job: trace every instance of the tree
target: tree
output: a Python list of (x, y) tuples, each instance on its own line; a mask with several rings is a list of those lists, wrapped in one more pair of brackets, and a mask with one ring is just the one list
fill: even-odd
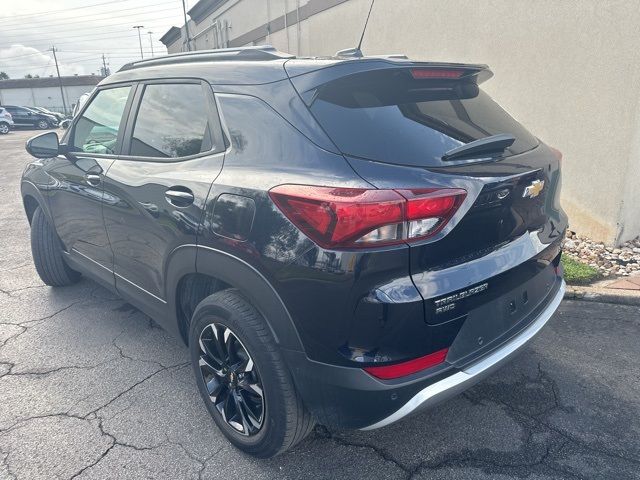
[(0, 80), (5, 80), (10, 78), (8, 74), (5, 72), (4, 71), (0, 71)]
[(33, 75), (29, 73), (30, 74), (27, 74), (23, 77), (29, 79), (33, 78)]

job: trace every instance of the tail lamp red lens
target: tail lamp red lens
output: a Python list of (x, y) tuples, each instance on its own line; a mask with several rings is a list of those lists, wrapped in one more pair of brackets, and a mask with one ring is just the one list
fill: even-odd
[(364, 368), (365, 371), (376, 378), (388, 380), (407, 376), (440, 364), (444, 362), (448, 352), (446, 348), (427, 355), (404, 362), (391, 365), (367, 367)]
[(461, 189), (429, 189), (383, 190), (325, 187), (304, 185), (282, 185), (269, 190), (270, 197), (284, 215), (310, 238), (324, 248), (358, 248), (394, 244), (426, 238), (433, 235), (442, 229), (460, 206), (466, 195), (466, 191)]
[(411, 74), (414, 79), (457, 79), (461, 77), (465, 72), (464, 70), (460, 69), (426, 68), (415, 68), (411, 70)]

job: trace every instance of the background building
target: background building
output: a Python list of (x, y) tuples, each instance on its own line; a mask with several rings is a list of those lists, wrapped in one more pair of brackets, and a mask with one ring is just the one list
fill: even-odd
[(91, 91), (104, 77), (95, 75), (81, 75), (76, 76), (63, 76), (60, 80), (56, 77), (30, 78), (0, 80), (0, 105), (36, 106), (63, 113), (63, 104), (60, 87), (61, 79), (67, 109), (67, 113), (71, 113), (72, 107), (83, 93)]
[[(403, 53), (414, 59), (488, 64), (496, 75), (482, 87), (537, 136), (564, 152), (563, 204), (570, 216), (572, 229), (606, 243), (618, 243), (638, 236), (640, 232), (640, 53), (636, 40), (640, 16), (637, 0), (604, 1), (600, 0), (494, 0), (486, 3), (473, 0), (376, 0), (363, 44), (365, 55)], [(188, 11), (192, 50), (270, 43), (281, 50), (300, 55), (329, 55), (357, 44), (371, 0), (200, 0)], [(162, 39), (170, 53), (187, 50), (186, 28), (171, 28)]]

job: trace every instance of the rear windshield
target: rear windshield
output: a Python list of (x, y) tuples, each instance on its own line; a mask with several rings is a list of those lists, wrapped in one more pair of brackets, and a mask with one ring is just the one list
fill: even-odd
[(504, 152), (505, 156), (521, 153), (537, 146), (538, 140), (508, 114), (471, 80), (414, 80), (409, 69), (398, 70), (394, 69), (356, 74), (335, 80), (317, 88), (310, 109), (316, 118), (343, 153), (388, 163), (421, 166), (440, 166), (444, 164), (440, 159), (447, 151), (475, 140), (502, 133), (514, 135), (517, 140)]

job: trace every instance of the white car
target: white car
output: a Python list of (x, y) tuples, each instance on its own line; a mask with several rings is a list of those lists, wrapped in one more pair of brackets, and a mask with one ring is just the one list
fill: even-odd
[(4, 107), (0, 107), (0, 134), (7, 134), (10, 130), (14, 128), (14, 124), (12, 116)]
[(76, 115), (88, 99), (93, 91), (87, 92), (81, 95), (78, 100), (76, 104), (74, 105), (72, 114), (72, 118), (67, 118), (61, 121), (60, 125), (63, 129), (67, 129), (70, 125), (73, 117), (77, 116)]

